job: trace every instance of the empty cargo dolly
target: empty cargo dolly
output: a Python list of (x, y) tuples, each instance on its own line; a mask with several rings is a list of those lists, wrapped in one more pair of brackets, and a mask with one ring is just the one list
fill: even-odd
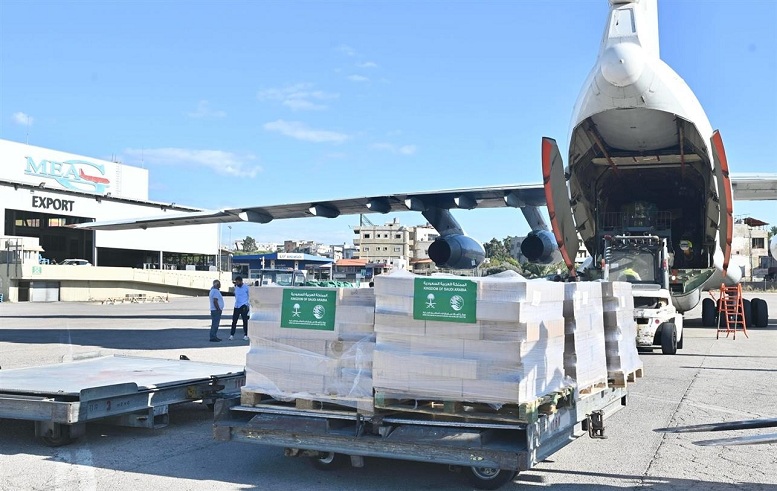
[(0, 370), (0, 418), (35, 421), (35, 434), (46, 444), (52, 446), (65, 445), (84, 434), (85, 423), (94, 421), (125, 426), (159, 428), (168, 425), (168, 405), (201, 400), (208, 404), (225, 395), (238, 393), (245, 380), (244, 367), (191, 361), (119, 356), (108, 356), (45, 366)]

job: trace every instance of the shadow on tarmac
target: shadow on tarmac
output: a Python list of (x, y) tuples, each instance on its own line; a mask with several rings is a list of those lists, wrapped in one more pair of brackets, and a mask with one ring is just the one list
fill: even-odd
[[(380, 458), (366, 458), (364, 469), (346, 467), (328, 472), (317, 471), (303, 458), (285, 458), (281, 448), (238, 442), (212, 443), (206, 422), (213, 414), (200, 404), (189, 403), (170, 407), (170, 427), (160, 429), (124, 428), (89, 422), (85, 437), (67, 446), (55, 448), (46, 447), (33, 437), (34, 427), (33, 422), (1, 419), (0, 424), (5, 430), (0, 436), (0, 449), (14, 449), (10, 455), (20, 453), (39, 456), (49, 461), (68, 462), (77, 457), (81, 448), (91, 455), (90, 466), (132, 474), (161, 476), (182, 479), (234, 484), (236, 489), (255, 490), (280, 489), (279, 485), (291, 489), (343, 489), (472, 490), (466, 479), (466, 468), (453, 474), (446, 465)], [(519, 474), (514, 481), (499, 488), (505, 491), (552, 486), (557, 491), (618, 491), (637, 488), (660, 491), (693, 490), (750, 490), (777, 491), (777, 486), (751, 483), (722, 483), (678, 478), (548, 469), (540, 464), (531, 471)], [(117, 451), (118, 447), (136, 449), (138, 445), (166, 450), (163, 464), (151, 452), (146, 457), (134, 455), (130, 460)], [(178, 448), (165, 446), (170, 433), (180, 434), (187, 432), (190, 438)], [(610, 481), (615, 484), (579, 483), (579, 479), (586, 477)], [(567, 482), (551, 482), (545, 477), (555, 474)], [(397, 474), (401, 474), (401, 487), (396, 486)], [(138, 457), (144, 464), (138, 466)], [(235, 473), (229, 468), (242, 470)]]
[(0, 319), (104, 319), (108, 320), (113, 319), (155, 319), (178, 320), (204, 320), (209, 322), (210, 318), (209, 315), (178, 315), (174, 314), (154, 315), (133, 314), (131, 315), (66, 315), (59, 314), (55, 315), (0, 315)]
[[(548, 485), (542, 477), (535, 473), (552, 474), (562, 474), (572, 476), (586, 476), (618, 480), (626, 480), (635, 482), (634, 487), (641, 489), (664, 490), (669, 491), (698, 489), (703, 490), (713, 489), (717, 491), (725, 489), (738, 490), (744, 489), (777, 491), (777, 486), (768, 484), (738, 482), (740, 483), (725, 483), (667, 477), (613, 474), (594, 472), (547, 469), (541, 469), (535, 468), (531, 474), (519, 474), (515, 482), (525, 487), (541, 486), (545, 487)], [(554, 483), (552, 488), (562, 491), (567, 489), (582, 490), (624, 490), (624, 486), (613, 486), (598, 484), (560, 484)]]
[[(229, 342), (215, 343), (209, 342), (209, 325), (204, 325), (198, 328), (184, 328), (162, 329), (145, 328), (136, 330), (130, 327), (115, 329), (97, 327), (93, 328), (70, 328), (64, 327), (59, 329), (43, 328), (45, 329), (29, 328), (0, 329), (0, 338), (6, 343), (31, 344), (63, 344), (116, 349), (133, 349), (156, 350), (214, 347), (222, 346), (227, 347), (243, 344), (247, 345), (247, 341), (242, 341), (242, 326), (238, 324), (237, 329), (241, 339)], [(230, 326), (222, 323), (218, 335), (222, 337), (228, 336)]]

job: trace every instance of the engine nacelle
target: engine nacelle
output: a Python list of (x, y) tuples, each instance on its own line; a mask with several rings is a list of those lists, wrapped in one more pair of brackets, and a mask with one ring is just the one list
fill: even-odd
[(555, 237), (552, 232), (545, 230), (531, 231), (523, 241), (521, 245), (521, 252), (530, 262), (548, 264), (558, 260), (557, 256), (558, 246)]
[(475, 240), (465, 235), (453, 234), (452, 235), (442, 236), (435, 240), (430, 246), (428, 250), (429, 258), (433, 260), (437, 267), (457, 269), (468, 269), (477, 267), (485, 260), (485, 251), (482, 245)]

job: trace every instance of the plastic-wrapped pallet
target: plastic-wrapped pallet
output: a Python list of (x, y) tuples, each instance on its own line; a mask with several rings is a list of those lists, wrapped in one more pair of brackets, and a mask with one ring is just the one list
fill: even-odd
[(252, 314), (249, 324), (250, 347), (246, 360), (246, 383), (242, 390), (244, 402), (251, 399), (251, 394), (265, 394), (280, 400), (300, 399), (325, 402), (354, 407), (369, 411), (372, 407), (372, 365), (375, 340), (373, 329), (374, 319), (374, 295), (372, 289), (360, 289), (256, 287), (251, 290), (251, 304)]
[(392, 398), (427, 399), (496, 404), (531, 402), (566, 385), (563, 363), (564, 333), (562, 285), (544, 281), (526, 281), (517, 276), (474, 278), (440, 275), (429, 277), (402, 272), (375, 277), (376, 310), (375, 315), (376, 346), (374, 355), (373, 372), (375, 390)]
[(580, 393), (592, 392), (607, 387), (608, 369), (605, 348), (605, 335), (602, 311), (603, 304), (602, 297), (602, 288), (598, 283), (588, 282), (564, 283), (565, 296), (564, 303), (564, 311), (566, 342), (565, 347), (565, 367), (566, 375), (576, 380)]
[(642, 369), (643, 365), (636, 348), (637, 326), (634, 317), (634, 304), (631, 284), (627, 282), (601, 282), (603, 301), (603, 313), (607, 362), (607, 367), (609, 378), (615, 380), (616, 385), (623, 385), (628, 374)]

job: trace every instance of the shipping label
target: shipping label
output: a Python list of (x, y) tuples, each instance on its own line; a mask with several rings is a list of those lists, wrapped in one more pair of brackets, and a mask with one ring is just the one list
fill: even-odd
[(335, 331), (336, 291), (315, 289), (290, 289), (284, 289), (281, 310), (281, 328), (290, 328)]
[(476, 315), (477, 284), (471, 280), (444, 278), (416, 278), (414, 285), (413, 318), (419, 320), (456, 322), (463, 323), (476, 323)]

